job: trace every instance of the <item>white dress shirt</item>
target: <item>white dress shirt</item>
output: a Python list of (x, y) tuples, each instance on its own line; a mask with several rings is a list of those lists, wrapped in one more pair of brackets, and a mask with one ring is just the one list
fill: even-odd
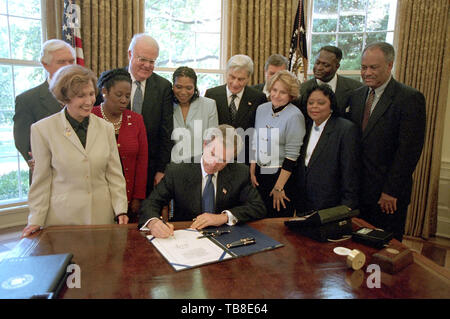
[(318, 79), (316, 79), (317, 83), (320, 85), (325, 84), (329, 85), (334, 93), (335, 93), (337, 85), (337, 74), (335, 73), (334, 77), (328, 82), (324, 82)]
[(313, 127), (312, 127), (308, 144), (305, 157), (305, 166), (307, 167), (308, 165), (315, 148), (318, 142), (326, 124), (329, 118), (329, 116), (325, 121), (318, 126), (314, 123), (313, 122)]
[[(238, 220), (230, 211), (226, 210), (221, 213), (226, 213), (228, 218), (227, 225), (231, 226), (235, 225), (238, 221)], [(202, 196), (208, 177), (208, 173), (205, 172), (203, 164), (203, 155), (200, 162), (201, 163), (202, 179)], [(218, 172), (217, 172), (213, 174), (212, 181), (214, 188), (214, 194), (216, 194), (217, 186), (217, 180)], [(154, 219), (159, 219), (155, 217), (152, 217), (142, 226), (140, 230), (143, 231), (148, 231), (149, 229), (147, 226), (150, 221)]]
[[(385, 89), (390, 81), (392, 77), (392, 74), (387, 81), (382, 85), (374, 90), (375, 96), (374, 95), (374, 100), (372, 104), (370, 113), (371, 115), (373, 111), (381, 97)], [(367, 101), (369, 94), (368, 95), (365, 101)], [(370, 94), (370, 89), (369, 92)]]
[[(203, 155), (202, 158), (200, 162), (201, 163), (202, 177), (202, 196), (208, 177), (208, 173), (205, 172), (203, 164)], [(232, 226), (236, 224), (238, 220), (237, 219), (230, 211), (226, 210), (221, 213), (226, 213), (228, 217), (227, 225)], [(218, 172), (217, 172), (213, 174), (212, 181), (214, 188), (214, 193), (216, 196), (217, 190), (217, 180)]]
[[(238, 110), (240, 102), (242, 98), (243, 94), (245, 88), (240, 91), (240, 92), (236, 94), (237, 96), (234, 101), (236, 108), (236, 110)], [(226, 86), (227, 98), (227, 105), (229, 106), (232, 100), (232, 97), (233, 93), (229, 90), (228, 86)]]

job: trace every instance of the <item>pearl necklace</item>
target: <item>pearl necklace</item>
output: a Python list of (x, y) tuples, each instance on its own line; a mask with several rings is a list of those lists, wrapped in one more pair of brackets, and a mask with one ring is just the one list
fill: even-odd
[(122, 121), (122, 113), (120, 116), (119, 121), (115, 123), (111, 121), (107, 118), (105, 113), (103, 109), (103, 102), (101, 105), (101, 113), (103, 118), (107, 121), (113, 124), (115, 131), (118, 131), (120, 128)]

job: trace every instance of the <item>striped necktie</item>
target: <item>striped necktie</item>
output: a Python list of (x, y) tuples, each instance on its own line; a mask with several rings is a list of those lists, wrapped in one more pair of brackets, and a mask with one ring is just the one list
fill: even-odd
[(234, 121), (236, 116), (237, 110), (235, 103), (235, 98), (236, 100), (237, 96), (238, 95), (234, 94), (231, 97), (231, 101), (229, 107), (232, 122)]
[(133, 104), (133, 111), (137, 113), (142, 114), (142, 108), (143, 96), (141, 87), (141, 83), (139, 81), (135, 81), (136, 86), (136, 90), (134, 95)]
[(374, 100), (375, 94), (374, 90), (370, 88), (369, 95), (367, 99), (364, 111), (363, 119), (362, 124), (362, 131), (364, 131), (366, 127), (370, 116), (372, 105)]

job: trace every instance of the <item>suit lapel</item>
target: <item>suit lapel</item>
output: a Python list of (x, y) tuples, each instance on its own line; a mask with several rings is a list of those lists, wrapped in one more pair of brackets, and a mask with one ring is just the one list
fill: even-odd
[(219, 124), (231, 124), (231, 117), (228, 106), (227, 93), (226, 89), (226, 85), (223, 85), (218, 88), (218, 93), (216, 97), (216, 101), (219, 119)]
[[(68, 121), (65, 116), (65, 108), (59, 113), (61, 120), (63, 129), (61, 133), (63, 134), (65, 138), (71, 142), (81, 153), (86, 154), (86, 151), (82, 145), (76, 133)], [(89, 133), (89, 128), (88, 131)]]
[(392, 103), (392, 97), (395, 93), (395, 80), (392, 78), (390, 82), (386, 87), (384, 91), (376, 105), (370, 117), (365, 130), (364, 130), (362, 138), (364, 139), (370, 132), (381, 117), (386, 111)]
[(98, 128), (97, 127), (97, 122), (92, 118), (96, 115), (91, 114), (89, 120), (88, 131), (87, 129), (86, 145), (85, 152), (90, 154), (90, 150), (94, 147), (96, 139), (95, 141), (95, 139), (97, 132)]
[(153, 112), (152, 108), (153, 106), (154, 94), (159, 91), (155, 88), (155, 84), (153, 80), (154, 79), (153, 74), (146, 81), (145, 86), (145, 90), (143, 99), (142, 110), (142, 115), (145, 119), (146, 117), (150, 117)]
[(183, 194), (192, 194), (191, 201), (191, 206), (192, 212), (200, 214), (202, 209), (202, 173), (200, 164), (195, 164), (193, 169), (188, 171), (190, 172), (185, 175), (183, 181), (184, 189)]
[(332, 117), (330, 117), (325, 126), (323, 131), (313, 152), (310, 159), (307, 169), (306, 168), (307, 173), (314, 164), (321, 153), (324, 149), (326, 149), (328, 142), (330, 136), (334, 130), (335, 124), (335, 119)]
[(364, 113), (365, 103), (368, 93), (369, 88), (365, 85), (364, 87), (360, 89), (354, 94), (353, 99), (354, 103), (353, 101), (351, 108), (352, 118), (359, 126), (361, 126), (363, 118)]
[(217, 185), (215, 201), (216, 213), (220, 212), (216, 209), (225, 207), (226, 200), (232, 189), (232, 184), (231, 182), (232, 174), (229, 173), (230, 168), (227, 164), (221, 171), (219, 171), (217, 179)]
[[(246, 86), (243, 93), (236, 115), (235, 123), (238, 122), (242, 122), (242, 120), (247, 118), (247, 114), (252, 111), (251, 110), (254, 106), (253, 107), (253, 102), (251, 101), (251, 97)], [(235, 127), (244, 126), (242, 125), (236, 125)]]
[(337, 106), (344, 105), (346, 101), (345, 102), (347, 88), (345, 87), (345, 83), (339, 75), (337, 75), (337, 79), (335, 95), (337, 100)]

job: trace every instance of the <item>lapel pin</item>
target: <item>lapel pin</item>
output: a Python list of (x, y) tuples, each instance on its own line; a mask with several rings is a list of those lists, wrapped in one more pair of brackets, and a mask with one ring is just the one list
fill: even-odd
[(66, 128), (65, 134), (67, 137), (71, 136), (71, 132), (69, 128)]
[(248, 105), (251, 106), (252, 104), (252, 102), (248, 102)]

